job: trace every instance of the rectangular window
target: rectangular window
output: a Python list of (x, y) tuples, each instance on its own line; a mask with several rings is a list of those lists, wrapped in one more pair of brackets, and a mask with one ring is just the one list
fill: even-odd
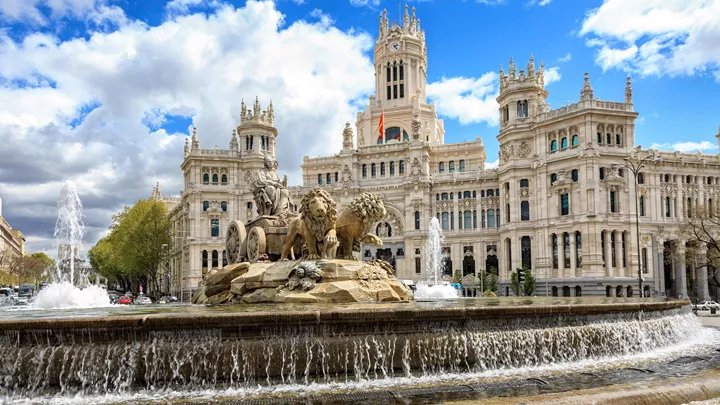
[(393, 161), (391, 161), (389, 165), (389, 170), (390, 176), (394, 176), (395, 174), (395, 162)]
[(570, 237), (568, 233), (563, 233), (564, 258), (563, 259), (564, 264), (564, 268), (570, 268)]
[(465, 162), (464, 160), (460, 160), (459, 163), (459, 170), (460, 172), (464, 172), (465, 170)]
[(447, 212), (443, 212), (442, 215), (442, 229), (445, 230), (449, 230), (450, 228), (449, 219), (450, 221), (449, 213)]
[(405, 166), (404, 161), (401, 160), (399, 163), (399, 174), (402, 175), (404, 174), (405, 170)]
[(665, 197), (665, 215), (666, 217), (670, 217), (671, 216), (670, 201), (670, 197)]
[(529, 221), (530, 219), (529, 206), (529, 201), (522, 201), (521, 204), (521, 221)]
[(641, 216), (645, 216), (644, 197), (642, 196), (640, 196), (639, 201), (639, 215)]
[(616, 196), (616, 192), (614, 191), (610, 191), (610, 197), (609, 195), (610, 201), (610, 211), (614, 213), (617, 212)]
[(400, 98), (404, 98), (404, 85), (405, 84), (401, 83), (399, 85), (399, 96)]
[(391, 85), (388, 85), (387, 88), (387, 100), (389, 100), (393, 97), (390, 96), (392, 95), (391, 90)]
[(642, 271), (645, 275), (646, 274), (648, 273), (647, 260), (647, 248), (642, 248)]
[(211, 222), (211, 236), (214, 237), (219, 237), (219, 219), (212, 219)]
[(472, 228), (472, 216), (471, 211), (464, 211), (464, 215), (463, 213), (464, 219), (464, 227), (465, 229), (469, 229)]
[(331, 184), (332, 177), (330, 173), (329, 172), (326, 176), (326, 184)]
[(397, 84), (394, 84), (393, 87), (393, 97), (394, 99), (398, 98), (398, 88)]
[(560, 197), (561, 215), (565, 216), (569, 214), (569, 196), (566, 192), (565, 194), (561, 194)]
[(420, 257), (416, 257), (415, 260), (415, 270), (416, 274), (420, 274), (421, 272), (421, 259)]
[(362, 177), (365, 178), (367, 177), (367, 166), (368, 165), (364, 164), (362, 166)]
[(393, 66), (392, 71), (393, 69), (393, 81), (397, 81), (397, 66)]
[(338, 172), (335, 172), (334, 175), (334, 180), (337, 184), (338, 181), (338, 179), (339, 175)]
[(454, 173), (455, 171), (455, 163), (454, 161), (450, 161), (449, 164), (449, 173)]
[(317, 176), (318, 180), (318, 184), (321, 185), (323, 184), (323, 181), (322, 174), (318, 174)]

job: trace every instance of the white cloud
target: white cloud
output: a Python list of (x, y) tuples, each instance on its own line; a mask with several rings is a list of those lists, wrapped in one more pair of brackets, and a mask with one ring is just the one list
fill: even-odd
[(545, 6), (551, 3), (552, 0), (531, 0), (526, 4), (529, 6), (536, 6), (534, 5), (541, 6)]
[(641, 116), (635, 120), (635, 124), (637, 125), (641, 125), (644, 124), (646, 118), (645, 116)]
[(557, 60), (558, 63), (565, 63), (571, 60), (572, 58), (572, 57), (571, 53), (567, 53), (566, 55), (562, 57)]
[(325, 13), (320, 9), (316, 8), (317, 9), (313, 9), (310, 15), (315, 18), (319, 19), (321, 24), (325, 26), (333, 25), (334, 21), (334, 20), (329, 14)]
[(561, 75), (559, 71), (559, 67), (553, 67), (545, 69), (544, 76), (544, 81), (546, 86), (561, 79)]
[(591, 36), (587, 42), (588, 46), (599, 47), (596, 62), (604, 69), (619, 68), (645, 76), (652, 75), (692, 75), (697, 73), (710, 72), (718, 79), (720, 67), (720, 0), (687, 1), (683, 0), (606, 0), (601, 6), (588, 12), (579, 33), (583, 36)]
[(380, 4), (380, 0), (350, 0), (350, 4), (353, 6), (358, 7), (376, 7)]
[(506, 0), (476, 0), (477, 4), (478, 3), (489, 5), (501, 5), (506, 3), (508, 1)]
[(189, 12), (189, 7), (196, 7), (202, 5), (206, 0), (170, 0), (166, 5), (166, 9), (171, 12), (176, 13), (185, 13)]
[(467, 78), (463, 77), (443, 78), (438, 82), (427, 84), (427, 96), (434, 101), (440, 114), (452, 118), (458, 119), (461, 124), (479, 123), (484, 122), (491, 126), (498, 125), (498, 115), (496, 98), (498, 94), (498, 74), (494, 72), (488, 72), (478, 78)]
[[(7, 217), (28, 236), (28, 251), (52, 250), (51, 236), (55, 220), (55, 203), (63, 182), (72, 177), (78, 185), (87, 216), (89, 244), (104, 234), (113, 213), (140, 198), (147, 198), (157, 180), (166, 194), (177, 194), (182, 188), (181, 164), (186, 133), (168, 133), (159, 126), (171, 115), (183, 116), (197, 127), (202, 148), (227, 147), (239, 112), (242, 97), (251, 104), (257, 94), (263, 107), (273, 100), (279, 137), (277, 151), (281, 174), (287, 174), (292, 185), (300, 183), (302, 155), (329, 155), (341, 148), (344, 123), (352, 120), (374, 86), (372, 61), (366, 56), (374, 43), (368, 34), (355, 31), (343, 32), (322, 22), (299, 21), (287, 26), (272, 2), (249, 1), (242, 9), (226, 5), (209, 13), (178, 16), (155, 27), (130, 20), (111, 33), (97, 32), (89, 36), (64, 41), (45, 34), (31, 34), (18, 42), (0, 33), (0, 140), (0, 187)], [(35, 83), (28, 88), (10, 84), (20, 82)]]
[(499, 166), (499, 159), (496, 160), (488, 163), (486, 162), (484, 167), (486, 170), (489, 169), (497, 169)]
[(307, 4), (307, 0), (292, 0), (296, 5), (300, 5)]
[(661, 143), (663, 144), (653, 143), (651, 145), (651, 149), (656, 149), (673, 151), (688, 152), (695, 152), (699, 150), (711, 150), (718, 149), (717, 143), (706, 141), (697, 142), (687, 141), (689, 142), (667, 143)]
[[(126, 19), (123, 9), (116, 6), (109, 6), (107, 0), (0, 0), (0, 18), (8, 20), (25, 21), (41, 25), (47, 25), (54, 19), (68, 16), (84, 19), (102, 27), (106, 22), (117, 23), (124, 23)], [(48, 17), (41, 11), (40, 7), (48, 8), (51, 13)]]

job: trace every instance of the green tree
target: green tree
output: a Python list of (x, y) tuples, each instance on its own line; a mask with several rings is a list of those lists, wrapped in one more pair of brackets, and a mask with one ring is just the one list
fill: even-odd
[(135, 291), (139, 283), (147, 285), (147, 295), (157, 295), (161, 282), (160, 278), (162, 266), (167, 259), (172, 241), (170, 233), (171, 229), (171, 221), (166, 208), (162, 201), (140, 200), (131, 207), (125, 207), (123, 211), (113, 217), (110, 234), (98, 242), (89, 253), (90, 259), (94, 269), (100, 274), (118, 283), (122, 288)]
[(516, 296), (520, 296), (520, 284), (517, 271), (513, 271), (511, 277), (511, 284), (513, 291)]
[(480, 284), (484, 292), (485, 291), (491, 291), (495, 293), (497, 292), (499, 287), (498, 278), (495, 274), (481, 270), (479, 274)]
[(461, 283), (462, 279), (462, 272), (458, 269), (454, 270), (453, 283)]
[(531, 296), (535, 292), (536, 286), (536, 281), (530, 269), (525, 268), (524, 276), (523, 291), (526, 296)]

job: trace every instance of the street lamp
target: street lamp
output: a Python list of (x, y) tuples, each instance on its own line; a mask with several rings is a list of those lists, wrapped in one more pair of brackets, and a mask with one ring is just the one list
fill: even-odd
[[(639, 291), (640, 297), (644, 297), (642, 273), (642, 260), (640, 242), (639, 219), (638, 177), (643, 167), (649, 162), (655, 160), (653, 155), (648, 155), (639, 161), (636, 156), (632, 158), (628, 157), (624, 157), (625, 165), (633, 174), (635, 182), (635, 202), (636, 208), (635, 212), (636, 226), (636, 238), (638, 257), (638, 275)], [(639, 145), (635, 150), (636, 154), (641, 150)]]

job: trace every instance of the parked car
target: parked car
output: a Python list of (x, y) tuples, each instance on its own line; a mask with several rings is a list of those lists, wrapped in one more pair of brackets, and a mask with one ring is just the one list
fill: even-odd
[(152, 300), (148, 297), (143, 295), (144, 296), (139, 296), (136, 298), (134, 303), (137, 304), (152, 304)]
[(705, 301), (698, 303), (696, 307), (699, 310), (709, 310), (713, 308), (717, 310), (720, 309), (720, 304), (714, 301)]
[(157, 304), (173, 303), (179, 302), (179, 299), (177, 297), (173, 296), (164, 296), (157, 300)]
[(122, 295), (124, 296), (119, 297), (117, 301), (117, 304), (124, 305), (128, 305), (132, 304), (132, 298), (126, 295)]
[(108, 294), (111, 304), (117, 304), (118, 301), (120, 297), (120, 295), (116, 293), (110, 293)]

